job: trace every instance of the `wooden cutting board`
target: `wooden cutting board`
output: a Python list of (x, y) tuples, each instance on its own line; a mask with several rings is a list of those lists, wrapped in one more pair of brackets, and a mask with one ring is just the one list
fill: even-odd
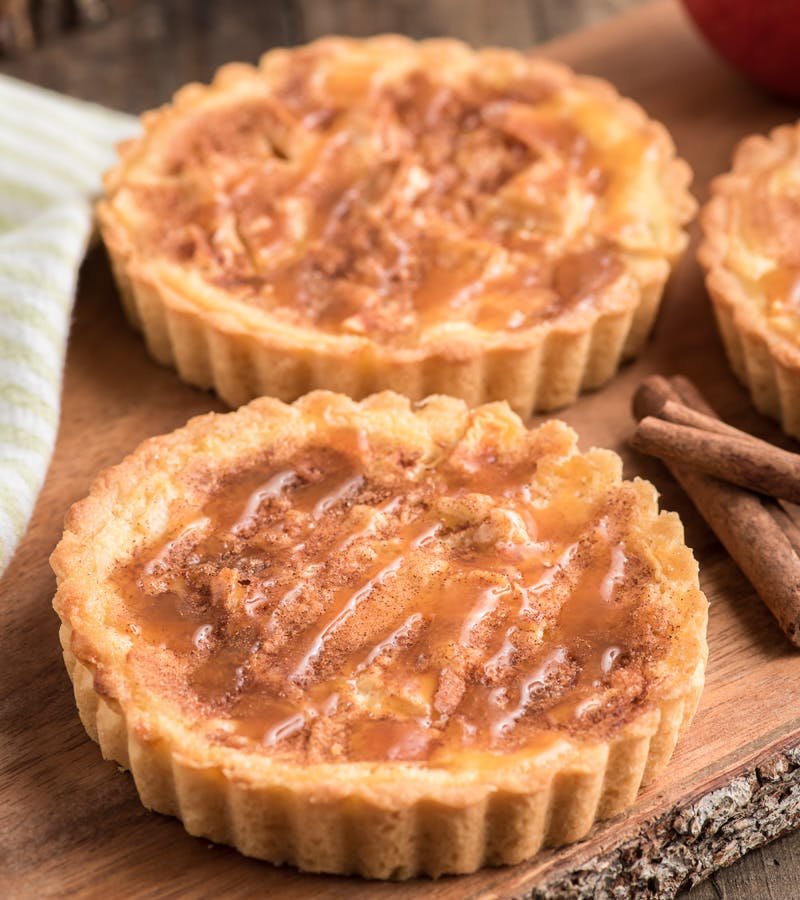
[[(800, 826), (800, 655), (791, 649), (744, 579), (661, 465), (627, 451), (625, 441), (631, 430), (630, 399), (634, 387), (650, 372), (683, 372), (694, 378), (726, 418), (767, 438), (789, 445), (772, 424), (755, 414), (725, 364), (697, 266), (690, 251), (674, 279), (646, 357), (629, 367), (608, 387), (579, 401), (562, 416), (579, 430), (583, 448), (597, 444), (622, 453), (627, 475), (651, 478), (663, 493), (663, 505), (680, 512), (701, 566), (701, 581), (711, 603), (708, 683), (694, 726), (682, 740), (668, 772), (640, 796), (630, 814), (597, 827), (586, 841), (514, 868), (486, 870), (473, 876), (392, 885), (307, 875), (246, 859), (234, 851), (188, 836), (177, 821), (142, 809), (128, 774), (102, 758), (80, 726), (59, 649), (56, 618), (50, 607), (55, 584), (46, 559), (58, 539), (67, 506), (84, 495), (98, 470), (119, 460), (145, 438), (181, 425), (190, 415), (224, 408), (213, 396), (183, 386), (173, 374), (150, 361), (139, 337), (124, 324), (104, 256), (96, 249), (84, 268), (67, 362), (61, 431), (53, 463), (28, 533), (0, 587), (2, 684), (0, 691), (0, 897), (84, 896), (235, 897), (278, 894), (283, 897), (419, 898), (601, 896), (617, 888), (622, 896), (665, 896), (788, 829)], [(710, 176), (726, 168), (733, 145), (744, 135), (797, 117), (797, 109), (765, 96), (722, 67), (695, 35), (675, 4), (660, 2), (545, 47), (542, 53), (611, 80), (667, 124), (696, 173), (695, 192), (703, 200)]]

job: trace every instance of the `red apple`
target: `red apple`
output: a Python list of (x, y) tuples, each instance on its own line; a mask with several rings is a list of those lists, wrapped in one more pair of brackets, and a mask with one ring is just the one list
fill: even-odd
[(685, 6), (699, 28), (712, 45), (732, 64), (760, 84), (783, 95), (800, 98), (800, 0), (683, 0)]

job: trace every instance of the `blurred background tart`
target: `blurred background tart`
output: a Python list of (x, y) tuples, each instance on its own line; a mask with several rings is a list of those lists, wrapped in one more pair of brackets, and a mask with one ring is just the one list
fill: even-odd
[(190, 85), (179, 91), (171, 104), (143, 116), (143, 135), (121, 148), (120, 162), (106, 177), (106, 198), (98, 207), (100, 225), (129, 318), (143, 332), (151, 353), (195, 386), (212, 387), (233, 407), (263, 393), (291, 401), (311, 388), (326, 387), (358, 397), (389, 387), (416, 399), (441, 391), (473, 403), (504, 398), (522, 415), (563, 406), (611, 378), (622, 360), (639, 352), (655, 318), (665, 282), (686, 244), (684, 225), (694, 212), (688, 165), (677, 159), (667, 131), (604, 82), (511, 50), (471, 50), (461, 42), (385, 36), (367, 39), (326, 38), (295, 49), (269, 51), (257, 68), (235, 64), (222, 68), (210, 86)]
[(748, 389), (758, 410), (777, 419), (788, 434), (800, 439), (800, 123), (777, 127), (768, 136), (752, 135), (743, 140), (736, 149), (731, 171), (713, 180), (710, 199), (702, 212), (701, 220), (705, 238), (698, 251), (726, 352), (734, 372)]

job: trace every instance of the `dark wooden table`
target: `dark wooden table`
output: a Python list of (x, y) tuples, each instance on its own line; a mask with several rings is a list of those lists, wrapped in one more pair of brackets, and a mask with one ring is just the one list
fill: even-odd
[[(392, 30), (416, 37), (450, 35), (478, 44), (493, 43), (524, 48), (616, 13), (643, 0), (405, 0), (267, 0), (261, 3), (244, 0), (152, 0), (133, 4), (130, 12), (93, 27), (87, 27), (49, 38), (40, 48), (0, 61), (1, 71), (50, 88), (135, 113), (162, 102), (180, 85), (191, 80), (206, 80), (220, 64), (234, 59), (253, 61), (270, 46), (298, 43), (331, 32), (358, 35)], [(800, 897), (800, 832), (751, 853), (685, 895), (694, 900), (733, 898), (789, 900)]]

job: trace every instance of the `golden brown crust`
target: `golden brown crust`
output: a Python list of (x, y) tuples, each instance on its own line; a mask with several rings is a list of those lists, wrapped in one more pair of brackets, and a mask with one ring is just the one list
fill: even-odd
[[(601, 80), (577, 77), (564, 67), (504, 50), (471, 51), (455, 41), (414, 42), (392, 36), (359, 41), (329, 38), (296, 50), (268, 52), (258, 68), (225, 66), (210, 86), (188, 85), (171, 104), (144, 116), (145, 135), (122, 148), (120, 164), (106, 176), (106, 198), (97, 213), (128, 316), (143, 331), (152, 354), (193, 384), (214, 388), (234, 407), (262, 393), (290, 400), (317, 386), (359, 397), (389, 387), (416, 399), (438, 391), (460, 396), (471, 404), (504, 398), (522, 415), (563, 405), (611, 378), (622, 359), (638, 353), (655, 317), (666, 278), (687, 242), (683, 227), (695, 209), (687, 189), (690, 173), (664, 129)], [(405, 90), (427, 115), (421, 132), (406, 108)], [(264, 157), (270, 166), (254, 169), (252, 160)], [(308, 84), (330, 85), (315, 94)], [(208, 130), (217, 142), (210, 152)]]
[(800, 319), (793, 296), (794, 284), (800, 262), (796, 252), (800, 215), (792, 184), (800, 172), (797, 157), (800, 124), (779, 126), (767, 137), (755, 134), (743, 140), (736, 149), (731, 171), (713, 180), (710, 199), (700, 214), (704, 239), (698, 251), (725, 349), (734, 373), (749, 388), (753, 401), (760, 411), (778, 419), (786, 432), (800, 438)]
[[(544, 844), (560, 844), (583, 836), (597, 816), (613, 815), (632, 801), (642, 780), (653, 778), (666, 764), (681, 728), (688, 724), (702, 689), (705, 660), (706, 602), (698, 587), (696, 563), (683, 543), (680, 522), (674, 514), (658, 513), (652, 487), (638, 480), (624, 489), (636, 498), (642, 540), (656, 572), (649, 602), (670, 611), (668, 644), (650, 661), (648, 697), (599, 737), (592, 729), (544, 731), (546, 737), (500, 753), (463, 746), (433, 767), (420, 761), (309, 762), (209, 740), (197, 721), (167, 695), (144, 688), (136, 668), (136, 635), (117, 624), (113, 611), (121, 607), (113, 574), (157, 536), (166, 535), (207, 492), (210, 471), (227, 469), (270, 447), (302, 446), (311, 431), (356, 423), (384, 448), (399, 440), (411, 453), (465, 438), (472, 453), (471, 430), (477, 419), (511, 444), (525, 429), (499, 404), (469, 413), (460, 401), (434, 397), (416, 411), (398, 395), (382, 394), (357, 404), (341, 396), (317, 392), (289, 407), (264, 398), (229, 416), (208, 415), (194, 420), (178, 432), (147, 441), (121, 465), (100, 475), (89, 496), (70, 510), (63, 539), (51, 558), (59, 584), (54, 604), (63, 622), (61, 638), (83, 723), (105, 754), (131, 769), (144, 804), (181, 817), (190, 832), (233, 844), (247, 854), (316, 871), (349, 872), (380, 878), (472, 871), (482, 865), (512, 863), (530, 856)], [(578, 455), (570, 432), (561, 423), (550, 423), (528, 438), (552, 453), (536, 483), (542, 491), (560, 465), (589, 466), (599, 487), (619, 485), (619, 460), (602, 450)]]

